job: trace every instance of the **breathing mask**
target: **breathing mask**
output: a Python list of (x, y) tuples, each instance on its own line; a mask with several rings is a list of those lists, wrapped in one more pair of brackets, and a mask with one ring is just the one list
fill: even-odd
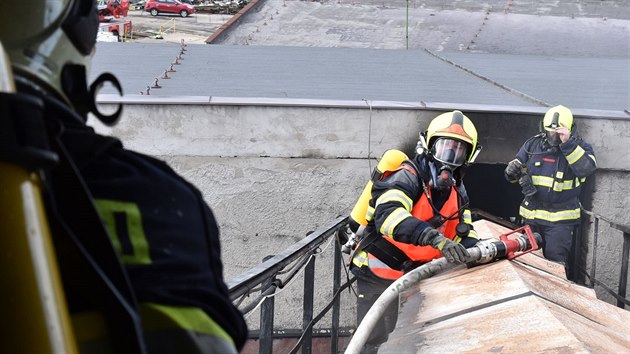
[(431, 183), (433, 188), (442, 189), (450, 189), (454, 184), (453, 171), (464, 163), (467, 155), (468, 145), (465, 143), (456, 139), (443, 137), (436, 140), (431, 149), (431, 155), (436, 165), (432, 169), (432, 179)]

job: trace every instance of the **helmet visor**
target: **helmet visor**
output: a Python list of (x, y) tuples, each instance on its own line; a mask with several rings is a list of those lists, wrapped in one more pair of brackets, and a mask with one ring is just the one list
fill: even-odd
[(445, 164), (456, 166), (461, 166), (465, 161), (468, 149), (467, 144), (461, 141), (455, 139), (449, 138), (439, 138), (435, 143), (432, 148), (432, 153), (435, 159)]

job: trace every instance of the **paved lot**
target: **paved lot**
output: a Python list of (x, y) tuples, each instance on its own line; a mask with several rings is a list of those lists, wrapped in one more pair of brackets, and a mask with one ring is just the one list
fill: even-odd
[[(128, 15), (127, 20), (132, 21), (134, 30), (134, 38), (131, 42), (141, 42), (154, 43), (167, 41), (180, 42), (182, 38), (188, 43), (196, 43), (201, 44), (231, 17), (231, 15), (199, 13), (193, 14), (186, 18), (183, 18), (175, 14), (161, 14), (155, 17), (146, 12), (138, 10), (131, 10)], [(149, 37), (162, 32), (163, 40), (154, 39)]]

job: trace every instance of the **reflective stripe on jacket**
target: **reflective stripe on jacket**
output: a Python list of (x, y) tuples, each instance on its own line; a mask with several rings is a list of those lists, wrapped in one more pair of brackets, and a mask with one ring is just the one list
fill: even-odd
[[(388, 266), (373, 255), (365, 251), (361, 251), (356, 253), (352, 260), (353, 264), (359, 267), (367, 265), (374, 274), (382, 278), (395, 280), (402, 276), (404, 272), (393, 269)], [(418, 246), (393, 240), (390, 236), (384, 235), (383, 238), (391, 243), (404, 252), (411, 261), (418, 262), (427, 262), (443, 256), (440, 251), (430, 246)], [(457, 193), (452, 186), (449, 197), (442, 207), (440, 213), (445, 216), (451, 216), (451, 220), (447, 220), (444, 224), (437, 228), (446, 237), (450, 239), (454, 238), (456, 234), (455, 229), (459, 221), (459, 216), (457, 212), (459, 208), (458, 197)], [(426, 194), (423, 193), (417, 203), (412, 206), (411, 215), (423, 221), (430, 221), (435, 215)]]
[(527, 170), (537, 191), (533, 197), (527, 198), (521, 204), (519, 213), (526, 222), (544, 224), (548, 225), (553, 223), (578, 224), (580, 217), (580, 210), (579, 195), (587, 177), (595, 171), (597, 166), (595, 156), (591, 145), (583, 141), (573, 138), (562, 144), (557, 148), (550, 147), (543, 138), (538, 137), (524, 144), (517, 154), (517, 159), (527, 166)]

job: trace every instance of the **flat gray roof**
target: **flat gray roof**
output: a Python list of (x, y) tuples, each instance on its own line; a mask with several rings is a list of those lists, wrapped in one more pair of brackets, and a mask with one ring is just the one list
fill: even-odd
[[(407, 23), (405, 1), (328, 1), (318, 2), (267, 0), (228, 31), (219, 45), (188, 44), (181, 65), (172, 65), (177, 72), (168, 73), (169, 79), (161, 79), (180, 51), (180, 45), (172, 43), (98, 43), (91, 73), (112, 72), (121, 80), (126, 95), (144, 94), (158, 77), (160, 88), (150, 89), (150, 95), (187, 96), (248, 97), (349, 100), (379, 100), (500, 105), (529, 105), (562, 104), (578, 109), (624, 110), (630, 108), (630, 16), (627, 1), (578, 1), (562, 5), (556, 1), (518, 2), (492, 1), (453, 1), (446, 5), (439, 1), (410, 1), (409, 18)], [(408, 50), (404, 36), (408, 27)]]

